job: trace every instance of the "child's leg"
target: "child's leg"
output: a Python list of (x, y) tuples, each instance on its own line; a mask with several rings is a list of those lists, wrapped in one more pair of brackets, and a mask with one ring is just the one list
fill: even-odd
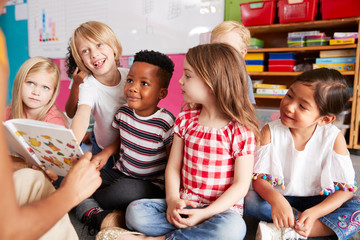
[(167, 221), (166, 216), (167, 205), (165, 199), (142, 199), (133, 202), (128, 205), (126, 212), (126, 224), (129, 229), (137, 231), (149, 236), (159, 236), (164, 235), (169, 232), (177, 229)]
[(232, 210), (228, 210), (224, 212), (213, 216), (204, 222), (193, 227), (184, 228), (175, 230), (165, 235), (165, 239), (190, 239), (194, 240), (211, 239), (222, 239), (233, 240), (244, 239), (246, 232), (246, 226), (245, 222), (241, 216)]
[[(115, 209), (125, 211), (130, 202), (140, 199), (149, 198), (164, 198), (165, 196), (164, 190), (160, 189), (160, 188), (149, 181), (146, 181), (129, 177), (119, 172), (119, 178), (111, 182), (112, 183), (105, 187), (102, 187), (95, 192), (93, 196), (96, 201), (105, 209)], [(102, 176), (106, 173), (109, 172), (109, 168), (101, 171), (102, 178), (104, 179), (106, 178)]]
[[(355, 196), (333, 212), (319, 219), (322, 223), (332, 230), (337, 236), (339, 240), (346, 239), (350, 238), (360, 230), (360, 196)], [(315, 236), (315, 235), (311, 232), (311, 235)]]
[(245, 197), (244, 202), (244, 215), (251, 217), (255, 219), (268, 222), (272, 222), (271, 205), (263, 199), (256, 192), (252, 190), (251, 189)]

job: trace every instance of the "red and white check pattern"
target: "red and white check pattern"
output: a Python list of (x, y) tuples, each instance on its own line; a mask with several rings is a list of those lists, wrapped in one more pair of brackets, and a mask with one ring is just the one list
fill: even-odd
[[(234, 164), (237, 157), (254, 154), (256, 146), (254, 134), (244, 126), (235, 121), (231, 121), (228, 125), (220, 129), (205, 127), (198, 124), (198, 119), (200, 110), (198, 109), (181, 112), (175, 122), (174, 131), (178, 136), (184, 140), (184, 158), (182, 168), (182, 185), (180, 195), (182, 199), (186, 199), (194, 201), (201, 205), (211, 204), (225, 191), (230, 187), (233, 181), (234, 171)], [(243, 199), (233, 206), (238, 213), (242, 214)]]

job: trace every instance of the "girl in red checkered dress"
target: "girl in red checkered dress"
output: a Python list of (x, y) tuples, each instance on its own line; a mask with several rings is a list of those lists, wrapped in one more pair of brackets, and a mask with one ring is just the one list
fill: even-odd
[[(165, 174), (166, 199), (144, 199), (133, 202), (127, 207), (126, 220), (127, 226), (146, 235), (127, 234), (120, 237), (128, 239), (155, 237), (155, 239), (243, 239), (246, 232), (246, 226), (242, 217), (243, 207), (243, 199), (248, 191), (251, 181), (256, 143), (259, 134), (253, 106), (248, 98), (247, 74), (244, 61), (240, 54), (231, 46), (224, 44), (204, 44), (190, 49), (186, 55), (183, 68), (183, 75), (179, 81), (187, 108), (177, 117), (174, 127), (175, 134), (172, 147)], [(103, 236), (104, 232), (99, 235)]]

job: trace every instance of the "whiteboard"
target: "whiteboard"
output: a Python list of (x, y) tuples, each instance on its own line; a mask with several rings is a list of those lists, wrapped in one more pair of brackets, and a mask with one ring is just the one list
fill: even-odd
[(146, 49), (159, 51), (168, 54), (186, 53), (189, 48), (199, 44), (200, 34), (211, 31), (215, 26), (224, 20), (224, 0), (100, 0), (58, 0), (54, 1), (44, 0), (28, 0), (28, 17), (29, 51), (30, 57), (39, 56), (54, 58), (64, 58), (66, 55), (68, 43), (74, 29), (84, 22), (91, 20), (101, 21), (110, 26), (116, 33), (123, 47), (123, 55), (133, 55), (138, 51)]

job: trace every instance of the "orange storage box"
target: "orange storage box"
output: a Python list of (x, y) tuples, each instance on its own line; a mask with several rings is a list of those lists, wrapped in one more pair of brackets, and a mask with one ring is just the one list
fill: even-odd
[(279, 0), (278, 5), (279, 22), (282, 23), (296, 22), (307, 21), (311, 21), (315, 20), (315, 17), (317, 12), (317, 8), (318, 0)]
[(331, 19), (338, 18), (355, 17), (360, 16), (360, 1), (358, 0), (321, 0), (321, 5), (322, 19)]
[(244, 3), (240, 3), (241, 17), (242, 24), (245, 26), (264, 25), (273, 24), (276, 14), (275, 15), (276, 7), (276, 1), (278, 0), (264, 0), (266, 1), (261, 1)]

